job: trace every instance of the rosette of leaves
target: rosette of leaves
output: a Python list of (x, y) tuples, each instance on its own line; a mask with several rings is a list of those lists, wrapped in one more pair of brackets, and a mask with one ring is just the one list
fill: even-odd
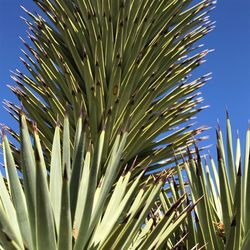
[[(250, 188), (250, 169), (249, 165), (250, 149), (250, 127), (246, 133), (246, 139), (244, 144), (245, 148), (244, 153), (241, 152), (242, 146), (238, 135), (234, 146), (229, 116), (227, 113), (226, 128), (226, 141), (223, 140), (223, 134), (219, 126), (217, 130), (217, 165), (211, 155), (209, 161), (205, 159), (203, 163), (199, 150), (197, 148), (197, 157), (192, 157), (190, 153), (190, 159), (184, 162), (185, 168), (180, 176), (181, 183), (188, 182), (190, 194), (190, 199), (194, 202), (201, 197), (203, 197), (194, 210), (194, 216), (190, 217), (188, 228), (189, 234), (187, 238), (187, 244), (193, 245), (198, 244), (206, 244), (208, 249), (242, 249), (246, 250), (250, 248), (250, 218), (249, 214), (250, 204), (249, 192)], [(180, 184), (181, 190), (186, 190)]]
[[(50, 167), (44, 158), (37, 127), (33, 125), (34, 147), (31, 140), (25, 116), (21, 112), (20, 121), (21, 167), (21, 172), (17, 172), (17, 169), (9, 142), (3, 130), (3, 143), (6, 177), (0, 174), (0, 249), (28, 249), (32, 250), (79, 249), (161, 249), (179, 247), (187, 233), (179, 227), (184, 222), (194, 205), (185, 205), (186, 195), (184, 194), (171, 202), (171, 191), (164, 191), (165, 183), (172, 173), (168, 171), (156, 177), (148, 175), (146, 180), (142, 180), (143, 172), (135, 179), (131, 179), (131, 173), (135, 165), (127, 166), (121, 175), (117, 176), (122, 153), (129, 133), (125, 130), (119, 132), (106, 162), (106, 169), (102, 170), (101, 159), (101, 151), (105, 149), (104, 138), (106, 131), (103, 127), (97, 136), (99, 142), (95, 145), (87, 140), (88, 133), (82, 117), (78, 118), (76, 132), (73, 136), (74, 140), (73, 150), (70, 152), (70, 129), (68, 116), (65, 117), (63, 128), (57, 123), (53, 137)], [(174, 232), (183, 232), (181, 237)], [(87, 148), (84, 143), (88, 143)]]
[[(208, 50), (201, 50), (197, 42), (214, 28), (207, 15), (214, 6), (214, 2), (209, 0), (200, 1), (194, 5), (192, 0), (177, 1), (159, 0), (92, 0), (48, 0), (44, 1), (36, 0), (37, 5), (43, 14), (34, 14), (25, 10), (29, 17), (25, 21), (29, 27), (28, 35), (29, 41), (23, 41), (26, 48), (21, 59), (27, 70), (23, 73), (18, 70), (12, 76), (18, 86), (10, 86), (11, 90), (16, 94), (22, 103), (30, 131), (32, 130), (32, 121), (36, 122), (39, 128), (38, 132), (43, 142), (44, 151), (48, 160), (52, 149), (53, 128), (59, 119), (62, 123), (66, 108), (68, 111), (70, 132), (74, 134), (79, 113), (81, 109), (86, 118), (87, 133), (95, 148), (98, 144), (98, 135), (103, 123), (106, 127), (103, 152), (101, 158), (102, 166), (106, 161), (109, 153), (113, 147), (122, 127), (126, 126), (128, 134), (123, 154), (123, 163), (117, 172), (122, 173), (124, 166), (131, 163), (137, 155), (135, 174), (140, 174), (142, 165), (150, 165), (148, 170), (156, 170), (172, 161), (173, 150), (178, 152), (192, 143), (193, 137), (201, 132), (204, 128), (194, 128), (190, 122), (201, 109), (202, 99), (197, 91), (210, 77), (206, 75), (196, 79), (190, 78), (190, 73), (203, 62)], [(6, 108), (18, 121), (19, 106), (6, 100)], [(17, 140), (21, 139), (18, 134), (8, 129)], [(18, 150), (14, 159), (18, 159)]]

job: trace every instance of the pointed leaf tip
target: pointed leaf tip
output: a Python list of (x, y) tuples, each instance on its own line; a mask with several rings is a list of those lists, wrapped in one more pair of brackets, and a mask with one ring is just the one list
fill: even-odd
[(135, 167), (138, 156), (137, 154), (133, 161), (129, 169), (129, 171), (133, 171), (131, 170), (135, 168), (133, 167)]
[(81, 102), (79, 110), (79, 118), (82, 118), (83, 116), (83, 102)]
[(218, 118), (217, 121), (217, 129), (219, 133), (221, 131), (220, 122)]
[(216, 145), (217, 153), (218, 161), (221, 161), (222, 160), (222, 156), (218, 145)]
[(192, 155), (189, 147), (187, 147), (187, 153), (190, 161), (191, 159), (192, 161), (193, 157)]
[(5, 133), (6, 128), (7, 127), (3, 126), (1, 128), (1, 136), (3, 137), (2, 140), (5, 136), (6, 138), (6, 131)]
[(36, 160), (38, 162), (42, 161), (41, 160), (38, 150), (35, 146), (34, 148), (35, 161)]
[(37, 123), (36, 122), (32, 122), (32, 126), (34, 134), (38, 134), (38, 130)]
[(241, 177), (242, 176), (241, 163), (241, 159), (239, 159), (239, 165), (238, 169), (237, 176)]
[(239, 130), (237, 128), (237, 139), (240, 139)]
[(70, 106), (68, 102), (66, 102), (65, 107), (65, 113), (64, 113), (66, 118), (70, 117), (69, 116), (69, 113), (70, 109), (69, 111)]
[(219, 131), (220, 130), (216, 129), (216, 139), (219, 140)]
[(64, 180), (68, 181), (66, 180), (68, 180), (68, 176), (66, 164), (65, 163), (64, 168), (63, 176)]
[(230, 117), (229, 119), (229, 114), (227, 106), (226, 107), (226, 119), (228, 119), (229, 121)]
[(56, 122), (56, 127), (60, 127), (61, 122), (60, 124), (60, 122), (59, 115), (57, 115)]
[(101, 128), (100, 129), (101, 131), (105, 131), (107, 126), (107, 117), (106, 119), (102, 118), (101, 123)]

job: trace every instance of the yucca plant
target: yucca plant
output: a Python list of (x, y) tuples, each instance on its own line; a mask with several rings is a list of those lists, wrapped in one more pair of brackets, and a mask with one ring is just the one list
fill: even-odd
[[(250, 129), (248, 128), (246, 135), (245, 151), (243, 155), (241, 152), (241, 145), (239, 136), (237, 136), (237, 141), (235, 147), (233, 143), (230, 120), (227, 113), (226, 128), (227, 126), (226, 141), (224, 145), (223, 135), (219, 126), (217, 130), (217, 153), (218, 155), (217, 166), (211, 155), (208, 162), (205, 156), (203, 160), (198, 148), (196, 149), (197, 153), (196, 158), (190, 154), (190, 159), (184, 162), (185, 167), (180, 179), (183, 182), (187, 181), (189, 183), (190, 195), (190, 199), (194, 202), (198, 199), (203, 198), (196, 207), (194, 211), (194, 215), (188, 225), (189, 235), (186, 242), (192, 245), (199, 243), (207, 244), (207, 249), (243, 249), (245, 250), (250, 248), (249, 213), (250, 200), (249, 195), (250, 184), (249, 181), (250, 171), (249, 167), (250, 145)], [(236, 152), (234, 157), (234, 149)], [(184, 187), (182, 190), (186, 190)]]
[(21, 149), (22, 177), (18, 176), (14, 159), (7, 136), (3, 132), (3, 145), (7, 183), (0, 174), (0, 197), (1, 201), (0, 210), (0, 244), (3, 249), (76, 249), (163, 249), (177, 247), (181, 242), (177, 235), (173, 238), (173, 234), (183, 222), (194, 206), (184, 205), (186, 198), (184, 193), (176, 202), (165, 204), (163, 208), (156, 203), (157, 199), (169, 200), (165, 194), (163, 187), (167, 179), (172, 175), (171, 171), (167, 171), (157, 177), (147, 176), (147, 181), (142, 181), (143, 171), (135, 180), (131, 182), (131, 171), (135, 165), (127, 166), (116, 182), (117, 171), (128, 134), (126, 131), (121, 131), (117, 137), (108, 158), (106, 171), (102, 170), (100, 155), (104, 145), (103, 138), (106, 131), (102, 129), (98, 138), (98, 147), (94, 148), (91, 142), (85, 151), (84, 143), (87, 135), (81, 116), (78, 120), (77, 131), (74, 136), (75, 140), (73, 155), (73, 162), (71, 163), (68, 149), (70, 145), (68, 116), (66, 116), (63, 127), (62, 150), (60, 140), (60, 128), (59, 123), (55, 129), (51, 155), (50, 170), (48, 174), (36, 125), (33, 125), (34, 149), (32, 146), (25, 117), (22, 113), (20, 117), (21, 127)]
[[(31, 120), (28, 127), (32, 128), (32, 121), (36, 121), (46, 154), (51, 151), (53, 134), (52, 130), (58, 119), (62, 122), (67, 106), (71, 133), (75, 130), (78, 115), (81, 109), (87, 119), (88, 133), (94, 145), (98, 142), (97, 136), (102, 125), (106, 123), (105, 145), (102, 155), (102, 163), (104, 164), (110, 151), (121, 128), (126, 126), (128, 130), (128, 136), (124, 150), (123, 161), (119, 173), (123, 172), (123, 167), (137, 156), (136, 173), (140, 173), (145, 164), (151, 163), (149, 167), (153, 170), (163, 167), (159, 162), (168, 159), (172, 159), (172, 151), (190, 144), (190, 139), (201, 132), (205, 128), (190, 129), (191, 123), (187, 123), (202, 109), (199, 104), (203, 101), (197, 90), (209, 79), (208, 75), (195, 79), (190, 78), (190, 73), (203, 62), (208, 50), (200, 51), (197, 42), (213, 28), (213, 24), (208, 19), (207, 14), (213, 7), (213, 1), (202, 1), (193, 6), (192, 0), (179, 1), (117, 0), (92, 1), (86, 0), (64, 1), (43, 1), (37, 0), (36, 2), (45, 15), (35, 14), (25, 10), (30, 18), (25, 21), (29, 28), (28, 35), (30, 42), (23, 41), (26, 48), (24, 52), (25, 59), (21, 58), (29, 74), (24, 74), (18, 70), (12, 75), (19, 87), (10, 86), (11, 90), (16, 94), (22, 103), (25, 114)], [(6, 107), (17, 120), (20, 108), (9, 101), (5, 101)], [(19, 137), (14, 131), (9, 130), (18, 141)]]
[[(20, 149), (16, 149), (3, 134), (6, 177), (0, 178), (2, 192), (0, 192), (1, 204), (0, 220), (1, 232), (0, 244), (5, 249), (169, 249), (185, 247), (185, 240), (189, 235), (187, 221), (192, 220), (191, 209), (200, 200), (197, 196), (194, 203), (190, 203), (185, 191), (178, 193), (175, 178), (176, 174), (180, 175), (181, 167), (165, 169), (168, 164), (173, 163), (186, 153), (186, 146), (191, 147), (194, 141), (203, 139), (195, 136), (207, 128), (203, 127), (194, 128), (190, 121), (203, 107), (199, 106), (202, 101), (199, 90), (209, 78), (208, 74), (194, 80), (189, 74), (203, 62), (208, 50), (201, 51), (197, 42), (213, 28), (213, 24), (208, 20), (207, 13), (213, 8), (214, 2), (209, 0), (201, 1), (194, 5), (192, 0), (179, 1), (175, 0), (150, 1), (146, 0), (92, 0), (36, 0), (37, 5), (43, 12), (43, 17), (39, 14), (34, 14), (24, 9), (30, 18), (25, 20), (29, 28), (29, 42), (23, 41), (26, 48), (23, 52), (26, 59), (20, 58), (27, 69), (27, 74), (17, 70), (12, 76), (18, 86), (9, 86), (21, 101), (22, 107), (5, 100), (6, 107), (12, 116), (20, 122), (20, 135), (8, 127), (4, 128), (20, 143)], [(195, 244), (188, 243), (188, 248), (196, 247)], [(204, 247), (205, 242), (200, 242), (199, 246)]]

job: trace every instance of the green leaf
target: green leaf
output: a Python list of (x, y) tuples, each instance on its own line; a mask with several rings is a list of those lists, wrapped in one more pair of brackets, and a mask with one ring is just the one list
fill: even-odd
[(80, 184), (80, 179), (83, 169), (82, 162), (83, 162), (85, 147), (86, 138), (86, 134), (82, 127), (82, 117), (80, 116), (78, 120), (76, 132), (75, 137), (74, 147), (74, 151), (75, 153), (73, 157), (72, 170), (70, 182), (70, 203), (72, 220), (74, 219), (77, 202), (77, 198)]
[(234, 193), (236, 180), (236, 169), (234, 161), (233, 150), (232, 136), (230, 120), (227, 112), (227, 117), (226, 121), (227, 125), (227, 144), (228, 162), (228, 168), (229, 172), (230, 186), (231, 191)]
[(63, 167), (66, 166), (68, 168), (67, 171), (69, 173), (69, 177), (71, 174), (71, 165), (70, 158), (71, 160), (71, 155), (70, 150), (71, 152), (70, 137), (69, 119), (67, 112), (64, 119), (63, 132), (63, 159), (62, 164), (63, 162)]
[(11, 221), (6, 214), (6, 213), (1, 203), (0, 205), (0, 233), (1, 245), (7, 249), (10, 247), (9, 249), (24, 249), (24, 248), (23, 244), (20, 238), (20, 233), (15, 230), (17, 230), (11, 223)]
[(60, 211), (61, 204), (62, 186), (62, 168), (61, 157), (60, 132), (60, 128), (58, 124), (55, 129), (53, 142), (51, 154), (50, 178), (49, 188), (50, 190), (50, 195), (51, 205), (52, 207), (55, 220), (56, 228), (57, 232), (59, 231)]
[(45, 249), (52, 250), (56, 249), (56, 242), (54, 222), (53, 214), (52, 209), (49, 192), (47, 178), (46, 169), (43, 163), (44, 163), (43, 155), (40, 149), (39, 140), (36, 130), (35, 131), (35, 136), (38, 140), (35, 140), (35, 149), (34, 149), (36, 164), (36, 222), (37, 245), (37, 249), (40, 250)]
[(58, 249), (61, 250), (71, 250), (72, 248), (72, 226), (71, 217), (70, 202), (70, 198), (69, 193), (70, 195), (69, 186), (69, 182), (67, 174), (67, 168), (65, 165), (64, 171), (62, 189), (61, 209), (60, 220), (59, 238), (58, 241)]
[(22, 238), (25, 246), (29, 248), (33, 247), (32, 237), (29, 218), (27, 208), (26, 201), (22, 187), (20, 183), (17, 171), (8, 140), (6, 136), (7, 135), (3, 135), (3, 145), (5, 164), (7, 171), (7, 175), (9, 188), (13, 202), (14, 206), (15, 206), (16, 214)]
[(21, 152), (22, 168), (24, 188), (28, 211), (30, 222), (30, 226), (32, 234), (33, 242), (34, 246), (36, 246), (36, 222), (35, 218), (36, 196), (36, 175), (35, 160), (29, 133), (28, 130), (26, 119), (23, 113), (20, 113), (21, 147)]

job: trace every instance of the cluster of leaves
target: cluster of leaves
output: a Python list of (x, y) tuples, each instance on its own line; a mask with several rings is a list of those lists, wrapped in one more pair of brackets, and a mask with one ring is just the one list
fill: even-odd
[[(28, 36), (29, 42), (23, 41), (26, 48), (22, 61), (27, 69), (27, 75), (17, 70), (12, 76), (18, 86), (9, 86), (21, 101), (31, 129), (32, 121), (36, 121), (40, 136), (48, 158), (52, 145), (53, 131), (58, 119), (62, 122), (67, 106), (70, 124), (70, 130), (73, 135), (80, 110), (87, 118), (88, 134), (94, 145), (98, 142), (98, 133), (103, 124), (106, 124), (105, 145), (102, 158), (103, 165), (122, 127), (127, 127), (128, 135), (123, 157), (125, 163), (121, 166), (120, 175), (123, 167), (137, 156), (138, 175), (143, 167), (150, 163), (151, 170), (161, 168), (160, 160), (172, 159), (173, 150), (181, 149), (192, 143), (193, 137), (201, 132), (205, 128), (190, 129), (193, 124), (185, 123), (192, 119), (196, 113), (203, 109), (200, 105), (202, 99), (197, 91), (209, 79), (208, 74), (194, 80), (188, 75), (203, 62), (208, 50), (201, 51), (197, 42), (213, 28), (213, 24), (208, 19), (207, 13), (213, 8), (213, 2), (208, 0), (203, 1), (191, 6), (192, 0), (177, 1), (121, 0), (93, 0), (56, 1), (48, 0), (44, 1), (36, 0), (37, 5), (43, 12), (45, 17), (25, 10), (29, 16), (29, 20), (24, 19), (29, 28)], [(17, 120), (21, 108), (6, 100), (6, 107)], [(19, 140), (19, 136), (13, 131), (9, 129), (13, 136)], [(164, 133), (164, 137), (158, 138)]]
[(198, 148), (196, 157), (191, 155), (187, 161), (184, 161), (184, 167), (181, 174), (179, 174), (180, 190), (185, 191), (183, 184), (186, 176), (190, 193), (190, 199), (194, 202), (203, 197), (197, 205), (194, 211), (194, 215), (188, 223), (188, 230), (189, 234), (187, 240), (187, 244), (191, 246), (198, 244), (206, 244), (208, 249), (243, 249), (245, 250), (250, 248), (249, 213), (250, 200), (248, 195), (250, 187), (249, 177), (250, 177), (249, 159), (250, 155), (250, 128), (248, 128), (246, 135), (245, 152), (243, 156), (241, 154), (241, 147), (240, 138), (237, 136), (236, 150), (236, 154), (234, 158), (234, 151), (230, 121), (227, 113), (227, 119), (226, 124), (227, 128), (226, 139), (226, 145), (224, 146), (222, 130), (221, 132), (220, 126), (217, 131), (217, 146), (218, 162), (217, 167), (211, 155), (208, 162), (205, 157), (203, 165)]
[[(168, 178), (173, 174), (169, 170), (156, 178), (150, 175), (143, 181), (144, 171), (139, 175), (136, 180), (132, 181), (131, 176), (134, 166), (128, 166), (116, 182), (116, 177), (128, 133), (123, 131), (116, 138), (112, 149), (109, 154), (106, 169), (102, 169), (100, 156), (104, 146), (104, 136), (106, 131), (102, 130), (98, 137), (98, 145), (95, 149), (91, 142), (85, 151), (84, 145), (86, 141), (86, 129), (83, 125), (82, 117), (78, 119), (71, 164), (70, 149), (69, 123), (67, 115), (64, 121), (62, 144), (63, 149), (61, 151), (60, 129), (59, 125), (55, 128), (49, 174), (48, 172), (36, 126), (33, 126), (34, 150), (32, 146), (25, 117), (22, 113), (20, 117), (21, 125), (21, 159), (22, 179), (17, 173), (13, 155), (6, 134), (3, 135), (3, 144), (5, 164), (7, 179), (6, 183), (0, 174), (0, 197), (1, 201), (0, 212), (0, 242), (3, 249), (36, 249), (40, 250), (71, 249), (161, 249), (177, 247), (182, 241), (173, 233), (185, 219), (194, 206), (185, 205), (185, 193), (175, 201), (170, 201), (163, 188)], [(159, 206), (160, 201), (165, 206)], [(170, 191), (168, 196), (172, 196)]]
[(214, 27), (206, 15), (214, 6), (214, 1), (204, 0), (194, 4), (192, 0), (118, 0), (36, 0), (37, 5), (43, 12), (44, 17), (25, 10), (30, 19), (24, 19), (29, 28), (28, 41), (22, 39), (26, 48), (22, 61), (27, 69), (27, 74), (17, 70), (12, 76), (18, 86), (9, 86), (22, 103), (23, 109), (9, 101), (5, 101), (6, 108), (14, 118), (20, 122), (20, 135), (6, 126), (7, 131), (20, 142), (20, 151), (14, 147), (3, 132), (3, 144), (6, 176), (0, 175), (0, 244), (3, 249), (104, 249), (141, 249), (250, 249), (249, 183), (250, 171), (249, 164), (250, 130), (247, 131), (244, 159), (241, 159), (240, 140), (236, 142), (236, 156), (234, 160), (230, 121), (227, 116), (227, 140), (224, 148), (221, 129), (217, 130), (218, 167), (212, 158), (204, 164), (198, 148), (191, 150), (193, 143), (204, 138), (198, 136), (206, 127), (194, 128), (190, 121), (202, 108), (199, 90), (209, 78), (209, 74), (194, 80), (188, 75), (204, 61), (208, 50), (202, 51), (196, 43)]
[(33, 149), (25, 117), (21, 112), (21, 159), (22, 179), (18, 174), (7, 136), (3, 132), (3, 144), (6, 174), (7, 180), (0, 174), (0, 197), (1, 201), (0, 212), (0, 241), (3, 249), (133, 249), (174, 249), (178, 247), (189, 249), (249, 249), (250, 245), (249, 220), (248, 208), (250, 204), (248, 194), (249, 184), (250, 129), (247, 130), (244, 158), (244, 172), (241, 165), (241, 149), (239, 136), (236, 145), (236, 156), (234, 160), (232, 137), (230, 121), (227, 116), (227, 133), (226, 148), (224, 145), (221, 131), (218, 127), (217, 134), (218, 167), (210, 155), (210, 165), (205, 157), (204, 166), (199, 151), (196, 147), (196, 157), (189, 152), (189, 159), (177, 164), (175, 169), (170, 169), (157, 175), (145, 175), (146, 168), (134, 181), (131, 177), (135, 166), (136, 158), (131, 166), (127, 166), (121, 175), (116, 178), (123, 150), (128, 135), (127, 131), (120, 131), (110, 152), (106, 166), (103, 170), (100, 156), (104, 146), (105, 128), (100, 131), (97, 149), (90, 143), (86, 148), (87, 138), (86, 126), (82, 117), (78, 119), (76, 132), (74, 136), (74, 144), (73, 151), (69, 151), (70, 145), (69, 118), (66, 114), (62, 129), (58, 123), (55, 129), (50, 164), (45, 161), (36, 125), (33, 125), (34, 149)]

